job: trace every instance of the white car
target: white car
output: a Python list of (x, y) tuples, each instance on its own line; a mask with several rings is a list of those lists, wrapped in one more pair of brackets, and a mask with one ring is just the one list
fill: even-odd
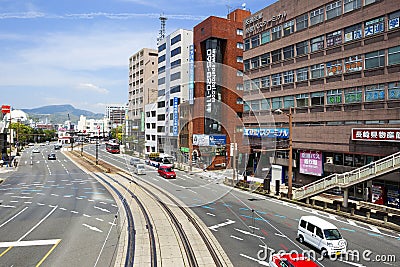
[(32, 151), (32, 153), (40, 153), (40, 150), (38, 148), (34, 148)]

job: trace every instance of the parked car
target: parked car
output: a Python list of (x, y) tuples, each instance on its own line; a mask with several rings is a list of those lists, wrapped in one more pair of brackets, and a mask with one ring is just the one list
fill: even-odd
[(40, 153), (40, 152), (39, 148), (34, 148), (32, 151), (32, 153)]
[(52, 153), (48, 154), (48, 160), (56, 160), (56, 154), (55, 153)]
[(176, 178), (176, 174), (174, 170), (170, 167), (168, 166), (160, 166), (158, 169), (158, 174), (162, 177), (169, 179), (170, 178), (174, 178), (172, 179)]
[(297, 236), (300, 243), (306, 242), (319, 250), (323, 256), (346, 254), (347, 244), (346, 240), (342, 237), (337, 227), (331, 223), (320, 218), (315, 216), (302, 216), (299, 221), (298, 228)]
[(287, 267), (291, 266), (296, 267), (318, 267), (319, 265), (309, 258), (304, 256), (303, 254), (291, 253), (286, 253), (284, 254), (277, 254), (272, 256), (270, 261), (269, 264), (270, 267)]
[(54, 147), (55, 150), (60, 150), (62, 146), (58, 144), (55, 144)]

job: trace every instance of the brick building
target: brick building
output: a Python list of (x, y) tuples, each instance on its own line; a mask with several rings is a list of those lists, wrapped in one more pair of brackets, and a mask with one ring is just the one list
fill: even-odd
[[(250, 15), (250, 11), (238, 9), (228, 14), (226, 18), (211, 16), (194, 27), (193, 35), (194, 51), (194, 77), (195, 81), (193, 95), (195, 99), (192, 109), (192, 129), (187, 131), (193, 133), (193, 137), (181, 137), (181, 147), (189, 148), (189, 151), (193, 151), (194, 159), (201, 158), (201, 162), (211, 169), (217, 167), (226, 167), (229, 163), (229, 144), (235, 142), (233, 135), (236, 126), (240, 125), (243, 108), (242, 98), (243, 78), (243, 19)], [(184, 114), (185, 105), (182, 105), (181, 110)]]
[[(294, 183), (305, 184), (330, 174), (345, 172), (399, 151), (400, 142), (400, 27), (399, 23), (400, 6), (398, 1), (379, 0), (361, 0), (331, 1), (303, 0), (297, 1), (281, 0), (255, 13), (244, 21), (244, 97), (245, 102), (243, 120), (247, 128), (258, 127), (271, 127), (274, 123), (257, 124), (265, 118), (272, 117), (278, 127), (288, 128), (288, 118), (284, 115), (273, 115), (273, 110), (280, 109), (293, 116), (293, 156), (295, 160)], [(387, 192), (399, 192), (400, 174), (396, 172), (374, 181), (354, 186), (350, 192), (354, 197), (365, 198), (366, 188), (376, 184)], [(288, 163), (288, 151), (266, 152), (260, 149), (259, 141), (264, 138), (248, 133), (252, 148), (251, 159), (256, 162), (262, 153), (269, 153), (267, 158), (270, 164), (281, 165), (286, 174)], [(302, 156), (317, 156), (315, 172), (308, 172)]]

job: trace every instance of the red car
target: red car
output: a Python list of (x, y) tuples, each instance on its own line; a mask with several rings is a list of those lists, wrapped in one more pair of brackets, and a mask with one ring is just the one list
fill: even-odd
[(303, 254), (288, 253), (286, 254), (281, 254), (273, 255), (271, 261), (269, 262), (269, 266), (272, 267), (289, 267), (287, 266), (294, 267), (318, 267), (320, 266), (309, 258), (303, 255)]
[(158, 172), (160, 176), (168, 179), (169, 178), (176, 178), (176, 174), (172, 169), (171, 167), (167, 166), (161, 166), (158, 168)]

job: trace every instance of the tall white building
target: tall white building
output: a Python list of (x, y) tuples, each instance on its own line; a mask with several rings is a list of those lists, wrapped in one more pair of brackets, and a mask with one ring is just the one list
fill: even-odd
[(158, 150), (157, 141), (157, 113), (156, 115), (157, 109), (157, 103), (156, 102), (145, 105), (145, 149), (146, 153), (155, 152), (159, 151)]
[(175, 156), (178, 148), (178, 138), (179, 130), (178, 123), (179, 121), (178, 106), (181, 102), (188, 100), (189, 68), (189, 47), (193, 42), (193, 32), (189, 30), (180, 29), (165, 37), (165, 38), (159, 42), (158, 51), (158, 87), (157, 110), (157, 144), (158, 152), (167, 153)]

